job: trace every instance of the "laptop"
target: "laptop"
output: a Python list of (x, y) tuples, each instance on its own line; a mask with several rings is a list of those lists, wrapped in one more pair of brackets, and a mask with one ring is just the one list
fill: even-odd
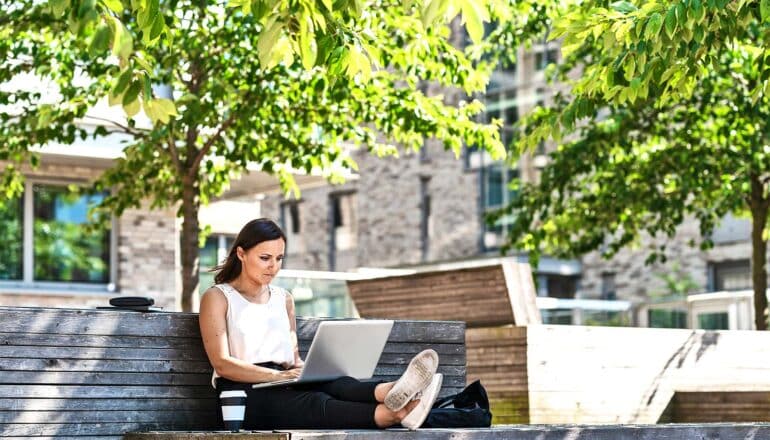
[(255, 384), (252, 388), (263, 388), (333, 380), (346, 375), (358, 379), (368, 379), (372, 377), (393, 325), (393, 320), (344, 320), (340, 321), (322, 321), (319, 325), (305, 359), (305, 365), (299, 378)]

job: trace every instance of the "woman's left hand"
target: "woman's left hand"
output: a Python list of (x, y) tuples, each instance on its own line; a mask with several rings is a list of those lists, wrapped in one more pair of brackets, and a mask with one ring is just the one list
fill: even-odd
[(304, 363), (305, 364), (303, 360), (300, 359), (294, 363), (285, 362), (280, 365), (286, 370), (291, 369), (300, 368), (300, 369), (304, 367)]

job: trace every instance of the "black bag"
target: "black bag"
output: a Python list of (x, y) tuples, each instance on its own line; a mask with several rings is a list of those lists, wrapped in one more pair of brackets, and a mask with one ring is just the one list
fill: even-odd
[(427, 418), (421, 427), (426, 428), (452, 428), (475, 427), (491, 427), (492, 415), (489, 409), (489, 401), (486, 391), (478, 379), (465, 388), (462, 392), (439, 399), (434, 404)]

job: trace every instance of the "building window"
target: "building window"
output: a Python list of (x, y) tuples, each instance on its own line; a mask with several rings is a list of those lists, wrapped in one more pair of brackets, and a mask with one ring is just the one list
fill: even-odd
[(356, 246), (357, 238), (357, 230), (356, 226), (357, 222), (355, 208), (355, 193), (344, 193), (331, 195), (331, 221), (334, 249), (338, 251), (351, 249)]
[(280, 220), (284, 231), (287, 237), (287, 254), (291, 253), (296, 254), (305, 252), (305, 245), (302, 234), (301, 207), (301, 201), (292, 201), (281, 204)]
[(711, 291), (725, 291), (746, 290), (752, 288), (751, 269), (750, 260), (746, 259), (742, 260), (735, 260), (709, 263), (709, 286)]
[(537, 71), (543, 71), (550, 64), (554, 64), (558, 62), (559, 49), (553, 48), (544, 47), (544, 48), (535, 52), (535, 67)]
[(715, 313), (702, 313), (697, 315), (698, 325), (698, 329), (709, 330), (729, 330), (729, 317), (727, 312), (717, 312)]
[(220, 234), (213, 234), (208, 236), (203, 247), (199, 251), (199, 290), (201, 294), (215, 284), (214, 279), (215, 273), (210, 270), (225, 260), (236, 237)]
[(430, 182), (430, 176), (420, 176), (420, 192), (421, 200), (420, 204), (421, 218), (421, 245), (422, 261), (427, 261), (429, 257), (431, 229), (431, 198), (429, 186)]
[(0, 280), (14, 281), (28, 286), (37, 283), (58, 283), (89, 285), (107, 285), (113, 281), (112, 264), (113, 237), (110, 227), (90, 223), (88, 215), (89, 209), (100, 203), (104, 197), (104, 193), (87, 194), (70, 191), (67, 186), (27, 182), (22, 198), (4, 202), (0, 207), (0, 236), (5, 241), (0, 254)]
[[(498, 210), (508, 204), (513, 198), (517, 194), (517, 190), (511, 187), (511, 183), (518, 178), (518, 170), (512, 169), (503, 162), (497, 162), (482, 168), (482, 182), (481, 187), (483, 208), (482, 212), (487, 213)], [(499, 219), (494, 225), (484, 224), (484, 237), (483, 242), (485, 250), (497, 249), (501, 246), (512, 222), (512, 218), (507, 216)]]
[(600, 299), (605, 300), (613, 300), (617, 299), (615, 280), (615, 273), (606, 272), (601, 275), (601, 286)]
[(514, 130), (514, 125), (519, 119), (516, 88), (504, 88), (488, 92), (484, 98), (486, 109), (486, 119), (488, 123), (494, 120), (501, 120), (502, 123), (500, 132), (501, 140), (504, 146), (509, 146), (513, 140)]

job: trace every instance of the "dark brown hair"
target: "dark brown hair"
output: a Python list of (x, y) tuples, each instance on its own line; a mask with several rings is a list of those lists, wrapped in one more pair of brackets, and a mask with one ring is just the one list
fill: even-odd
[(287, 242), (285, 234), (279, 226), (272, 220), (265, 218), (260, 218), (248, 222), (241, 230), (232, 244), (225, 259), (222, 263), (211, 270), (213, 272), (217, 272), (214, 279), (217, 284), (225, 283), (233, 280), (239, 276), (242, 270), (242, 265), (240, 260), (237, 255), (237, 248), (240, 247), (245, 251), (263, 242), (279, 239), (283, 239), (285, 244)]

